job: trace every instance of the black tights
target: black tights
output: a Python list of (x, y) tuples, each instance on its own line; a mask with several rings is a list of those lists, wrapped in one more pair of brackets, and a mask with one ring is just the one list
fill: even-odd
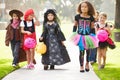
[[(79, 59), (80, 65), (81, 66), (85, 65), (84, 64), (84, 55), (85, 51), (80, 51)], [(86, 50), (86, 62), (89, 62), (89, 58), (90, 50)]]

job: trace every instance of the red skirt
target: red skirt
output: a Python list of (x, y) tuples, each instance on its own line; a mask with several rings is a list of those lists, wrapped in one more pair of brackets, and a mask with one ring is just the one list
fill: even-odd
[[(25, 41), (26, 38), (31, 38), (35, 40), (35, 41), (37, 45), (36, 37), (36, 33), (35, 32), (30, 35), (24, 34), (24, 41)], [(29, 50), (31, 48), (28, 48), (23, 45), (23, 49), (25, 50)], [(34, 48), (35, 48), (35, 47), (34, 46)], [(24, 42), (23, 42), (23, 43), (24, 43)]]

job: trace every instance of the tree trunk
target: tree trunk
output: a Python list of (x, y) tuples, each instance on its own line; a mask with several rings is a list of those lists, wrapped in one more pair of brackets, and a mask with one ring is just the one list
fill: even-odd
[(120, 0), (116, 0), (116, 5), (115, 18), (115, 27), (116, 29), (120, 29)]

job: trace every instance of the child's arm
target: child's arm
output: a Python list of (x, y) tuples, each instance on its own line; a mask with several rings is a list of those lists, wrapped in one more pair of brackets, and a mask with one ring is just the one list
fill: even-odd
[(95, 28), (95, 17), (93, 16), (91, 16), (91, 29)]
[(76, 21), (74, 21), (73, 32), (76, 32), (78, 24), (78, 22)]
[[(66, 39), (63, 33), (60, 28), (59, 24), (57, 24), (57, 34), (60, 41), (64, 41), (66, 40)], [(64, 42), (62, 42), (62, 43), (63, 43)]]
[(45, 37), (47, 33), (47, 30), (44, 24), (43, 27), (43, 31), (41, 37), (40, 36), (39, 40), (41, 43)]
[(76, 15), (75, 17), (73, 29), (73, 32), (76, 32), (78, 24), (78, 16), (80, 15)]
[(95, 23), (94, 25), (95, 31), (95, 35), (97, 33), (98, 29), (98, 23)]
[(40, 26), (40, 23), (35, 15), (34, 16), (36, 21), (33, 23), (37, 26)]
[(10, 36), (10, 31), (9, 27), (10, 29), (10, 24), (9, 24), (6, 29), (8, 31), (6, 31), (5, 44), (7, 46), (9, 46)]
[(90, 32), (94, 34), (96, 34), (95, 25), (95, 17), (93, 16), (91, 16), (91, 23), (90, 27), (91, 31)]
[(21, 33), (30, 35), (33, 34), (29, 31), (25, 31), (23, 26), (22, 28), (21, 26)]

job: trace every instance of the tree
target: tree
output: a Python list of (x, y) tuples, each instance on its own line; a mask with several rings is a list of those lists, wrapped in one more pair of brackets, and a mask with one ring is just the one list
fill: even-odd
[(116, 0), (116, 4), (115, 17), (115, 27), (116, 29), (120, 29), (120, 0)]

